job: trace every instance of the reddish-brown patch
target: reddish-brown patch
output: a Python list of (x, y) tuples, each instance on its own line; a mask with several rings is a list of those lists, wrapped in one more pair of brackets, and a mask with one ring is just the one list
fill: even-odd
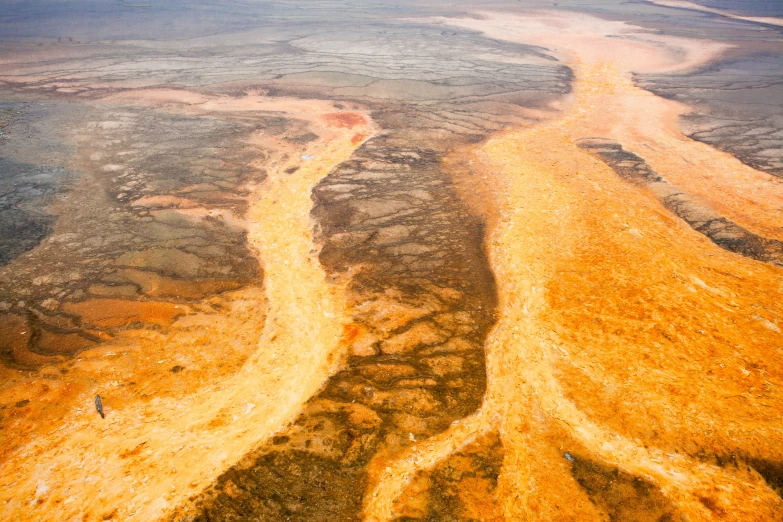
[(84, 322), (100, 327), (117, 327), (137, 323), (165, 325), (170, 323), (176, 317), (189, 311), (188, 307), (165, 302), (145, 301), (135, 301), (116, 299), (90, 299), (80, 302), (67, 302), (62, 305), (62, 309), (67, 313), (79, 315)]
[(358, 125), (362, 125), (367, 124), (367, 120), (365, 116), (359, 113), (345, 112), (340, 112), (336, 113), (331, 113), (323, 115), (324, 120), (330, 127), (345, 128), (352, 128)]
[(356, 339), (359, 334), (361, 330), (360, 326), (353, 324), (347, 324), (343, 326), (343, 331), (341, 339), (342, 343), (349, 344)]
[(357, 133), (352, 137), (351, 142), (354, 146), (364, 141), (369, 135), (364, 133)]

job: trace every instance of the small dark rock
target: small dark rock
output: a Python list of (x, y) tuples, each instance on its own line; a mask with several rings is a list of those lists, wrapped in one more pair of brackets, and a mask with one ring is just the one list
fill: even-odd
[(106, 418), (103, 409), (102, 402), (100, 396), (96, 394), (95, 399), (95, 404), (97, 412), (99, 413), (102, 418)]

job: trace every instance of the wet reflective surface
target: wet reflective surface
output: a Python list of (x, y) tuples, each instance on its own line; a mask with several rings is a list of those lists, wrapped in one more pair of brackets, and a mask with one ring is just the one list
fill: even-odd
[(776, 2), (727, 1), (431, 3), (411, 2), (75, 2), (8, 2), (0, 23), (0, 511), (7, 520), (620, 520), (782, 520), (783, 440), (780, 434), (783, 374), (783, 173), (782, 22)]

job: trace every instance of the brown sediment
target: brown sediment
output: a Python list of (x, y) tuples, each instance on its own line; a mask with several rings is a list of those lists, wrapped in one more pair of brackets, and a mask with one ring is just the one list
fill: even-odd
[(497, 433), (489, 433), (480, 437), (462, 450), (453, 454), (432, 470), (430, 480), (430, 496), (428, 519), (443, 520), (480, 520), (488, 522), (505, 520), (496, 497), (499, 476), (504, 454), (501, 442)]
[(336, 281), (346, 281), (348, 306), (354, 324), (347, 329), (344, 339), (351, 340), (344, 368), (332, 377), (310, 402), (295, 423), (245, 457), (173, 518), (179, 520), (283, 519), (360, 520), (365, 491), (385, 469), (387, 461), (406, 451), (413, 442), (430, 437), (479, 408), (486, 385), (482, 344), (493, 318), (494, 298), (492, 278), (483, 261), (481, 225), (462, 208), (433, 151), (400, 145), (391, 137), (375, 137), (367, 142), (313, 189), (314, 216), (321, 248), (320, 261)]
[[(609, 520), (616, 520), (640, 522), (656, 522), (663, 521), (672, 522), (686, 520), (677, 512), (676, 508), (654, 485), (640, 477), (626, 473), (610, 466), (584, 459), (578, 456), (569, 454), (573, 476), (585, 490), (596, 505), (604, 512), (608, 514)], [(704, 502), (709, 505), (710, 500), (705, 496)]]
[[(117, 272), (119, 276), (131, 282), (143, 294), (152, 298), (171, 297), (187, 300), (202, 299), (212, 295), (218, 294), (238, 289), (251, 282), (237, 278), (226, 277), (222, 278), (215, 278), (201, 277), (189, 279), (168, 277), (157, 272), (147, 270), (131, 269), (122, 269)], [(98, 293), (94, 288), (90, 286), (88, 293)], [(111, 290), (118, 286), (110, 286)]]
[(397, 520), (409, 522), (416, 520), (439, 521), (468, 520), (480, 520), (488, 522), (495, 522), (505, 520), (496, 497), (497, 483), (503, 458), (503, 449), (497, 433), (489, 433), (479, 437), (463, 449), (451, 455), (432, 470), (417, 472), (405, 490), (396, 501)]
[[(397, 501), (415, 482), (418, 473), (433, 468), (483, 433), (499, 431), (505, 455), (494, 495), (507, 519), (586, 520), (618, 519), (781, 520), (783, 502), (775, 491), (775, 466), (763, 463), (780, 461), (780, 420), (771, 412), (781, 404), (780, 342), (780, 268), (728, 253), (671, 215), (652, 194), (620, 179), (611, 169), (578, 147), (578, 139), (598, 137), (622, 142), (622, 147), (646, 159), (651, 169), (675, 184), (704, 168), (715, 182), (693, 195), (714, 209), (754, 233), (779, 234), (779, 218), (764, 211), (780, 195), (767, 189), (771, 176), (747, 168), (729, 156), (683, 137), (674, 124), (677, 107), (631, 85), (634, 52), (651, 58), (652, 68), (676, 68), (678, 63), (694, 65), (711, 54), (683, 40), (633, 35), (631, 26), (553, 14), (517, 18), (487, 14), (485, 18), (446, 21), (512, 40), (544, 43), (556, 37), (561, 54), (570, 55), (576, 81), (573, 106), (554, 122), (492, 138), (466, 161), (475, 174), (492, 180), (495, 213), (488, 236), (488, 252), (498, 286), (500, 316), (486, 343), (488, 386), (482, 409), (441, 434), (413, 446), (393, 462), (365, 498), (366, 520), (394, 520), (399, 514)], [(768, 479), (750, 468), (722, 466), (706, 455), (734, 453), (764, 469)], [(624, 40), (604, 37), (622, 33)], [(666, 50), (680, 45), (679, 53)]]

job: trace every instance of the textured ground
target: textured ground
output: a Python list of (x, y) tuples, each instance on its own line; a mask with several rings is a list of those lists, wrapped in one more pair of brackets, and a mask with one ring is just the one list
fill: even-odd
[(423, 4), (415, 1), (346, 3), (11, 1), (0, 18), (0, 511), (6, 520), (445, 520), (783, 521), (783, 440), (780, 416), (783, 355), (783, 187), (781, 66), (783, 39), (774, 5), (733, 2), (523, 2)]

